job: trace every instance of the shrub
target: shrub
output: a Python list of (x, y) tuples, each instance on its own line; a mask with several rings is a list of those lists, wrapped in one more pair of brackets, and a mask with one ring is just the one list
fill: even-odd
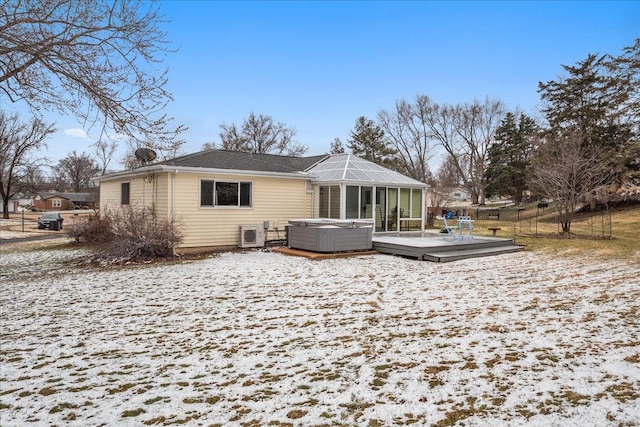
[(182, 240), (182, 234), (176, 225), (168, 221), (156, 218), (149, 209), (128, 207), (118, 210), (107, 211), (105, 217), (110, 223), (113, 238), (105, 249), (108, 257), (124, 261), (144, 259), (173, 257), (174, 249)]
[(103, 244), (111, 242), (113, 238), (110, 221), (106, 217), (102, 217), (97, 213), (87, 217), (80, 223), (76, 222), (73, 227), (70, 228), (68, 235), (73, 238), (79, 243), (98, 244)]
[(124, 262), (160, 258), (166, 258), (174, 256), (174, 249), (182, 240), (182, 234), (176, 225), (168, 221), (156, 218), (151, 210), (143, 208), (127, 207), (122, 209), (108, 210), (101, 215), (97, 214), (88, 217), (86, 221), (78, 224), (68, 234), (77, 241), (94, 245), (98, 261), (117, 262)]

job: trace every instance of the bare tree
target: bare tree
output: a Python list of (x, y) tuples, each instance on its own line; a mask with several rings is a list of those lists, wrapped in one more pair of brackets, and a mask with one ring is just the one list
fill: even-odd
[(100, 140), (93, 144), (95, 148), (95, 152), (97, 157), (100, 164), (100, 169), (99, 174), (103, 175), (107, 172), (109, 164), (110, 164), (117, 149), (117, 143), (113, 141)]
[(458, 133), (466, 145), (466, 152), (468, 159), (468, 168), (473, 200), (481, 204), (485, 203), (486, 168), (488, 161), (487, 157), (489, 147), (494, 141), (495, 132), (498, 128), (505, 113), (505, 109), (502, 101), (492, 100), (487, 97), (482, 103), (476, 100), (471, 104), (466, 104), (459, 109), (458, 120)]
[(24, 165), (23, 170), (24, 171), (21, 178), (20, 183), (23, 189), (22, 191), (26, 191), (30, 192), (32, 191), (41, 190), (45, 188), (48, 182), (43, 172), (43, 165), (38, 163), (33, 164), (28, 164)]
[(23, 0), (0, 2), (0, 91), (13, 102), (22, 101), (37, 115), (42, 109), (74, 114), (80, 121), (93, 126), (99, 126), (102, 134), (109, 133), (124, 135), (144, 141), (152, 141), (156, 148), (163, 150), (176, 144), (183, 144), (176, 138), (185, 129), (182, 125), (171, 129), (169, 125), (172, 119), (162, 112), (172, 97), (166, 90), (167, 70), (161, 66), (163, 57), (170, 52), (165, 33), (159, 25), (164, 21), (157, 3), (138, 0)]
[(202, 144), (201, 148), (203, 151), (212, 150), (216, 149), (216, 143), (214, 142), (204, 142), (206, 143)]
[(548, 139), (539, 147), (534, 156), (531, 166), (531, 181), (536, 191), (546, 197), (554, 201), (559, 217), (559, 221), (564, 233), (570, 233), (573, 215), (579, 204), (584, 202), (589, 194), (600, 186), (611, 184), (615, 179), (615, 171), (602, 161), (602, 157), (607, 148), (596, 145), (585, 145), (581, 130), (574, 128), (569, 128), (555, 134), (549, 134)]
[(471, 104), (455, 105), (439, 105), (424, 97), (423, 101), (424, 119), (432, 135), (442, 146), (450, 157), (462, 180), (464, 186), (470, 190), (473, 203), (484, 204), (485, 200), (484, 190), (488, 148), (493, 141), (495, 132), (504, 114), (504, 107), (502, 102), (486, 98), (484, 102), (476, 100)]
[(244, 120), (242, 127), (238, 129), (235, 124), (228, 124), (224, 123), (220, 125), (221, 131), (219, 135), (221, 140), (221, 148), (226, 150), (250, 152), (255, 153), (265, 153), (281, 155), (298, 156), (303, 154), (307, 151), (307, 147), (295, 141), (296, 130), (280, 122), (275, 123), (270, 115), (260, 115), (256, 116), (254, 112), (251, 112), (248, 118)]
[(100, 167), (91, 156), (84, 152), (79, 155), (75, 150), (59, 161), (56, 169), (61, 181), (66, 183), (66, 186), (75, 192), (80, 192), (88, 190), (91, 186), (91, 179), (99, 173)]
[(436, 174), (437, 186), (443, 191), (448, 192), (460, 185), (461, 179), (458, 169), (456, 165), (456, 160), (451, 157), (453, 156), (447, 155), (445, 159), (440, 166)]
[(428, 162), (435, 156), (435, 142), (430, 130), (426, 116), (428, 114), (429, 100), (427, 96), (416, 96), (416, 103), (412, 105), (403, 100), (396, 102), (396, 108), (394, 112), (383, 110), (378, 113), (378, 120), (387, 138), (397, 152), (401, 169), (408, 175), (419, 181), (426, 182), (432, 177)]
[(444, 148), (447, 154), (445, 164), (448, 177), (457, 177), (456, 183), (461, 184), (468, 188), (472, 186), (469, 167), (468, 166), (469, 153), (465, 145), (459, 136), (458, 128), (459, 124), (458, 116), (460, 107), (458, 107), (446, 104), (440, 105), (432, 101), (426, 96), (421, 96), (421, 102), (425, 121), (433, 138)]
[(33, 170), (43, 163), (43, 159), (36, 156), (45, 145), (46, 138), (55, 131), (54, 124), (46, 124), (35, 118), (26, 124), (21, 122), (18, 115), (7, 116), (4, 112), (0, 110), (0, 196), (3, 202), (3, 218), (10, 218), (8, 209), (9, 201), (15, 194), (26, 189), (33, 190), (27, 187), (28, 182), (33, 175)]

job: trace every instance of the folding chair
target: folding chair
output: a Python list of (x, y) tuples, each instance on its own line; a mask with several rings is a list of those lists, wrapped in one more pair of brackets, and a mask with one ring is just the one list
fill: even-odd
[(437, 216), (436, 218), (443, 221), (444, 225), (443, 230), (447, 235), (451, 237), (455, 240), (458, 238), (458, 234), (455, 232), (459, 229), (458, 228), (457, 226), (450, 225), (448, 224), (446, 216)]

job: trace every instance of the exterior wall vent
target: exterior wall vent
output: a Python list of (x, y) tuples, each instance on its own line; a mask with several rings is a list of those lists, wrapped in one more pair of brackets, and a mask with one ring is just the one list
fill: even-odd
[(263, 247), (265, 242), (264, 231), (262, 225), (240, 225), (240, 248), (248, 248)]

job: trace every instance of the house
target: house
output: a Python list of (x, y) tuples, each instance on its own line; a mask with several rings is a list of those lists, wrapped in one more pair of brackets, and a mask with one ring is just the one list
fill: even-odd
[(465, 202), (469, 200), (471, 196), (471, 192), (466, 188), (462, 186), (457, 186), (449, 191), (449, 199), (450, 201), (461, 202)]
[[(10, 198), (7, 205), (7, 209), (9, 213), (13, 213), (20, 212), (22, 208), (31, 205), (33, 202), (33, 197), (28, 196), (21, 193), (18, 193)], [(0, 200), (0, 212), (4, 212), (4, 203), (1, 197)]]
[(180, 225), (184, 238), (178, 252), (190, 252), (238, 246), (240, 242), (240, 227), (251, 224), (260, 228), (268, 224), (268, 233), (283, 236), (289, 220), (302, 218), (371, 219), (377, 232), (409, 230), (421, 230), (423, 226), (424, 194), (425, 184), (350, 154), (325, 155), (306, 157), (294, 157), (220, 150), (208, 150), (129, 170), (112, 173), (96, 178), (100, 186), (100, 210), (105, 211), (127, 207), (144, 207), (152, 210), (155, 216)]
[(77, 193), (55, 192), (49, 192), (47, 193), (39, 193), (34, 197), (33, 204), (33, 209), (37, 211), (66, 210), (81, 208), (96, 208), (96, 195), (92, 193)]

